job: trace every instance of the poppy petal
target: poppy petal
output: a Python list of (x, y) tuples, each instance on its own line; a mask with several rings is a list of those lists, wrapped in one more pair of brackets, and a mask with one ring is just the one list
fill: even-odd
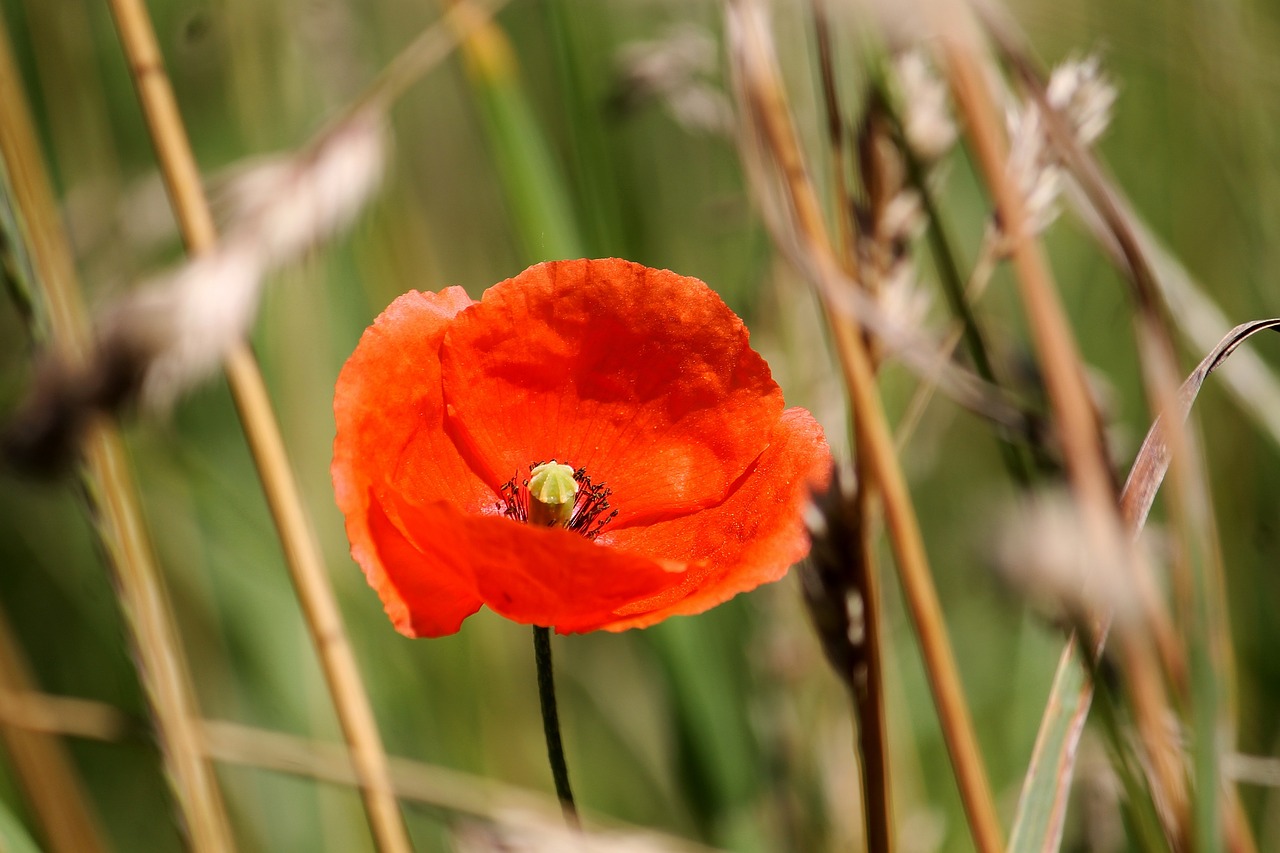
[(759, 455), (783, 408), (781, 393), (763, 359), (750, 349), (746, 327), (711, 289), (696, 279), (615, 259), (550, 262), (535, 266), (487, 291), (482, 300), (451, 323), (441, 353), (445, 399), (460, 442), (472, 455), (471, 464), (496, 488), (529, 463), (553, 459), (585, 469), (594, 482), (612, 489), (611, 504), (620, 511), (613, 526), (680, 514), (719, 503), (749, 464)]
[(466, 554), (465, 533), (445, 526), (436, 530), (426, 550), (409, 540), (392, 522), (378, 500), (371, 498), (367, 517), (368, 541), (357, 544), (353, 538), (352, 554), (365, 570), (367, 580), (377, 592), (392, 623), (399, 632), (410, 637), (439, 637), (456, 633), (464, 619), (477, 611), (482, 603), (469, 579), (465, 566), (457, 564), (457, 556)]
[(473, 303), (461, 287), (434, 293), (407, 292), (390, 305), (365, 332), (337, 379), (334, 407), (337, 428), (331, 472), (337, 504), (343, 512), (352, 555), (379, 594), (394, 624), (401, 633), (435, 635), (457, 631), (445, 629), (454, 617), (420, 618), (406, 602), (426, 597), (396, 592), (433, 583), (443, 589), (470, 591), (470, 597), (457, 606), (472, 613), (479, 606), (472, 587), (463, 579), (441, 576), (416, 581), (411, 578), (411, 565), (424, 574), (439, 575), (441, 571), (428, 564), (396, 528), (395, 505), (385, 500), (393, 492), (415, 503), (450, 498), (467, 507), (491, 505), (497, 498), (467, 466), (442, 428), (444, 412), (440, 379), (439, 348), (450, 320)]
[(673, 615), (697, 614), (765, 583), (781, 579), (790, 567), (806, 555), (810, 544), (802, 519), (804, 506), (812, 490), (823, 487), (829, 475), (830, 454), (821, 428), (806, 409), (787, 409), (772, 434), (770, 444), (724, 503), (680, 518), (605, 532), (598, 538), (600, 543), (634, 553), (660, 555), (691, 564), (681, 582), (651, 599), (620, 608), (617, 620), (598, 626), (613, 632), (651, 625)]
[[(517, 622), (554, 628), (562, 634), (592, 629), (618, 609), (635, 601), (649, 599), (681, 581), (684, 564), (602, 547), (574, 532), (558, 528), (535, 527), (495, 515), (483, 516), (463, 514), (447, 504), (439, 503), (423, 507), (403, 506), (398, 509), (415, 545), (432, 559), (432, 571), (471, 576), (480, 600), (500, 615)], [(434, 600), (418, 600), (409, 604), (416, 616), (419, 607), (439, 608)]]
[(337, 427), (332, 470), (340, 508), (357, 508), (370, 484), (381, 494), (388, 487), (415, 504), (447, 499), (468, 510), (490, 506), (497, 498), (461, 457), (443, 426), (445, 418), (440, 375), (440, 347), (449, 324), (474, 301), (459, 287), (449, 287), (437, 293), (408, 292), (395, 300), (367, 330), (337, 379), (334, 404)]

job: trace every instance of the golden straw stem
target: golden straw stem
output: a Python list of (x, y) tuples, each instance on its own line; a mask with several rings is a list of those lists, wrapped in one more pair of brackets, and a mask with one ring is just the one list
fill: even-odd
[[(0, 734), (23, 792), (40, 827), (45, 841), (52, 853), (101, 853), (108, 849), (101, 835), (101, 828), (67, 754), (56, 736), (23, 728), (0, 721)], [(32, 676), (4, 613), (0, 611), (0, 705), (7, 705), (15, 696), (30, 692), (33, 684)]]
[[(858, 534), (857, 555), (849, 554), (850, 564), (862, 567), (856, 585), (863, 599), (862, 679), (853, 672), (841, 673), (852, 689), (856, 713), (855, 728), (862, 782), (862, 800), (867, 847), (879, 853), (893, 853), (895, 848), (888, 738), (883, 671), (883, 622), (878, 561), (875, 552), (879, 493), (854, 413), (854, 436), (858, 446), (855, 463), (857, 489), (853, 505), (841, 509), (853, 513)], [(825, 0), (812, 0), (812, 10), (827, 123), (828, 158), (832, 181), (839, 264), (850, 280), (861, 284), (858, 251), (859, 236), (846, 159), (847, 131), (840, 105), (835, 69), (834, 42)]]
[[(193, 689), (162, 581), (148, 542), (125, 450), (113, 423), (100, 419), (91, 424), (84, 443), (85, 489), (126, 621), (137, 670), (153, 716), (156, 738), (180, 818), (197, 852), (233, 850), (232, 836), (215, 778), (201, 753)], [(7, 33), (0, 27), (0, 154), (10, 168), (16, 205), (27, 225), (33, 266), (47, 301), (52, 343), (59, 355), (73, 365), (82, 362), (90, 346), (90, 334), (69, 245), (61, 226), (27, 107), (18, 86), (19, 77), (10, 57)]]
[[(412, 848), (388, 775), (387, 758), (333, 592), (325, 573), (320, 548), (308, 522), (259, 366), (247, 343), (241, 342), (234, 347), (223, 365), (286, 557), (286, 561), (351, 754), (371, 828), (378, 848), (386, 853), (408, 853)], [(198, 255), (213, 249), (218, 238), (198, 170), (156, 40), (152, 23), (142, 0), (111, 0), (110, 4), (179, 226), (190, 255)]]
[(1057, 424), (1069, 479), (1088, 517), (1106, 513), (1106, 523), (1117, 532), (1119, 527), (1115, 514), (1115, 489), (1106, 461), (1093, 402), (1087, 390), (1082, 364), (1040, 244), (1028, 234), (1024, 201), (1006, 172), (1007, 153), (990, 94), (967, 48), (947, 40), (942, 49), (955, 101), (962, 113), (982, 174), (992, 193), (1009, 248)]
[[(952, 40), (942, 47), (955, 100), (964, 117), (986, 183), (990, 187), (1006, 234), (1063, 450), (1068, 477), (1094, 541), (1108, 551), (1124, 547), (1114, 488), (1093, 404), (1085, 383), (1083, 366), (1040, 245), (1027, 232), (1023, 198), (1007, 174), (1005, 143), (990, 94), (970, 52)], [(1174, 839), (1187, 837), (1186, 781), (1181, 768), (1174, 768), (1169, 756), (1175, 753), (1164, 722), (1169, 709), (1163, 685), (1147, 669), (1152, 661), (1134, 659), (1134, 647), (1124, 650), (1135, 703), (1135, 720), (1154, 770), (1151, 781), (1163, 805)], [(1153, 389), (1159, 397), (1173, 398), (1160, 387), (1165, 376), (1157, 375)]]
[(816, 192), (810, 180), (769, 47), (758, 43), (744, 46), (757, 60), (743, 63), (744, 83), (771, 151), (777, 159), (808, 256), (817, 267), (815, 284), (831, 329), (861, 438), (883, 497), (887, 525), (908, 605), (915, 625), (941, 725), (975, 844), (981, 853), (1003, 851), (1002, 833), (933, 583), (922, 538), (875, 383), (870, 357), (861, 335), (835, 302), (833, 292), (841, 277)]
[[(557, 824), (561, 819), (558, 801), (546, 793), (499, 782), (462, 771), (392, 755), (388, 759), (391, 780), (398, 797), (447, 812), (488, 821), (529, 820), (543, 826)], [(346, 746), (220, 720), (204, 719), (199, 721), (204, 752), (215, 762), (272, 771), (345, 786), (360, 785)], [(0, 726), (112, 743), (146, 736), (137, 718), (114, 706), (100, 701), (35, 692), (17, 692), (0, 697)], [(592, 815), (594, 824), (634, 831), (653, 838), (660, 848), (678, 853), (713, 853), (709, 847), (652, 830), (630, 827), (611, 818)]]

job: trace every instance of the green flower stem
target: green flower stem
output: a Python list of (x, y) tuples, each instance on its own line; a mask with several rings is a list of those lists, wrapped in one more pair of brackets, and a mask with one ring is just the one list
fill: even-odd
[(570, 785), (560, 728), (555, 690), (549, 628), (533, 626), (534, 648), (540, 704), (549, 760), (557, 793), (566, 822), (572, 827), (580, 829), (581, 823)]

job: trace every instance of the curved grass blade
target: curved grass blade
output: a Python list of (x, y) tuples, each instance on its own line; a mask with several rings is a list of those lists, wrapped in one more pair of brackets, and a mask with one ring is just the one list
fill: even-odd
[[(1071, 637), (1062, 653), (1020, 798), (1009, 846), (1011, 853), (1058, 850), (1060, 844), (1068, 794), (1080, 737), (1093, 695), (1092, 682), (1086, 680), (1076, 638)], [(1205, 380), (1246, 340), (1262, 330), (1280, 330), (1280, 317), (1244, 323), (1232, 329), (1192, 372), (1179, 389), (1177, 413), (1165, 413), (1152, 424), (1133, 463), (1121, 497), (1121, 511), (1130, 532), (1141, 531), (1172, 458), (1165, 436), (1164, 418), (1172, 414), (1185, 420)]]
[[(1170, 464), (1171, 454), (1164, 436), (1162, 415), (1153, 424), (1146, 436), (1131, 469), (1122, 498), (1122, 511), (1127, 523), (1136, 531), (1143, 527), (1157, 492)], [(1243, 323), (1232, 329), (1200, 363), (1183, 384), (1178, 393), (1179, 417), (1186, 418), (1206, 378), (1222, 364), (1248, 338), (1260, 331), (1280, 329), (1280, 317)]]

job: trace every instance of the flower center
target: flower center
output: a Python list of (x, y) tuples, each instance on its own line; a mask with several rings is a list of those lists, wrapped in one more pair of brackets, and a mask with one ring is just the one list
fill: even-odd
[(575, 469), (554, 460), (531, 464), (529, 478), (521, 480), (515, 476), (500, 488), (502, 499), (497, 508), (506, 516), (520, 522), (541, 526), (556, 526), (579, 532), (588, 539), (594, 539), (605, 525), (619, 513), (609, 505), (610, 489), (603, 484), (593, 484), (584, 467)]

